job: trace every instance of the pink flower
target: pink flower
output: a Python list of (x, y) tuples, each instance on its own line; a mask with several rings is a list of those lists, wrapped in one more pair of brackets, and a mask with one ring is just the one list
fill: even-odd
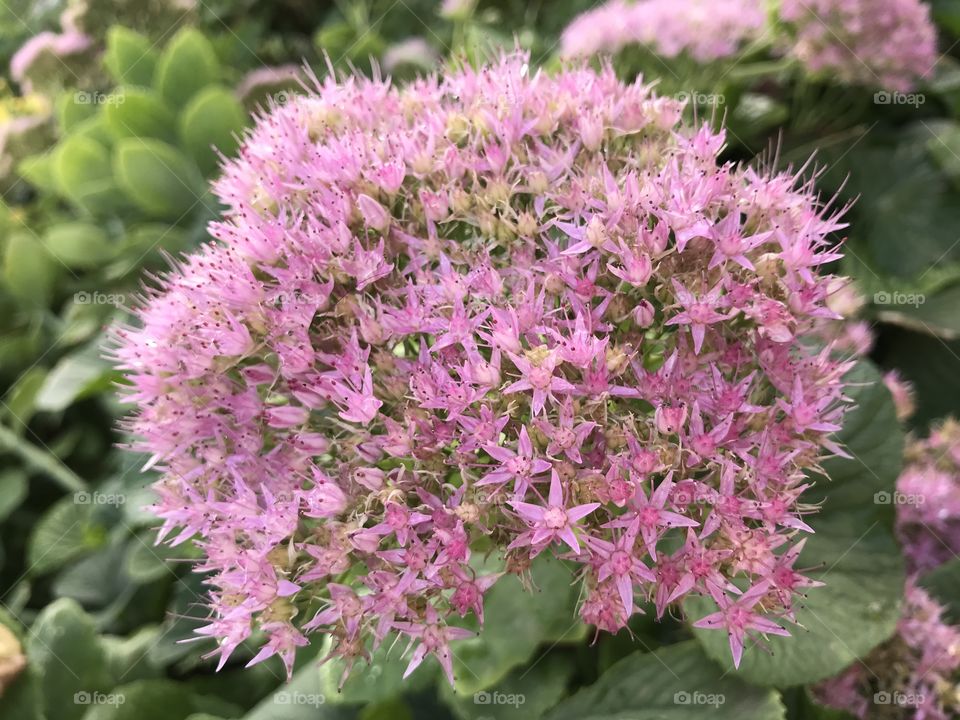
[(769, 583), (763, 582), (754, 586), (734, 600), (730, 600), (728, 596), (722, 596), (720, 603), (720, 610), (694, 622), (694, 628), (726, 629), (735, 667), (739, 667), (744, 647), (744, 641), (749, 631), (758, 632), (764, 635), (771, 635), (789, 636), (789, 632), (779, 625), (754, 610), (755, 607), (768, 591)]
[(563, 486), (555, 469), (552, 473), (546, 507), (519, 501), (511, 501), (510, 505), (514, 508), (520, 517), (531, 526), (533, 531), (521, 534), (507, 549), (529, 545), (536, 547), (558, 541), (564, 542), (579, 556), (581, 549), (574, 528), (576, 522), (601, 506), (599, 502), (583, 504), (567, 508), (564, 499)]

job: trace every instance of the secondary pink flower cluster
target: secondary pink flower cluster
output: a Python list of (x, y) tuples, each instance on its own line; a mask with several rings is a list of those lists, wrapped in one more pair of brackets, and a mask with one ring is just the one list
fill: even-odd
[(957, 556), (960, 552), (960, 422), (950, 419), (934, 429), (928, 438), (912, 442), (907, 449), (907, 465), (897, 481), (897, 509), (898, 529), (911, 570), (920, 571), (929, 570)]
[[(928, 438), (911, 442), (906, 452), (907, 464), (899, 479), (895, 496), (897, 527), (911, 579), (907, 583), (902, 614), (895, 636), (839, 676), (816, 687), (816, 695), (823, 704), (847, 710), (863, 720), (876, 716), (911, 718), (915, 720), (947, 720), (960, 714), (960, 629), (943, 618), (943, 608), (916, 583), (917, 576), (955, 558), (960, 549), (960, 424), (951, 418), (935, 428)], [(895, 396), (909, 397), (909, 388), (898, 378), (888, 376), (885, 381), (893, 386)]]
[(641, 44), (666, 57), (675, 57), (685, 52), (701, 63), (733, 55), (743, 44), (759, 37), (765, 27), (765, 13), (762, 3), (757, 0), (643, 0), (636, 2), (612, 0), (579, 16), (565, 29), (561, 39), (562, 54), (567, 57), (583, 57), (599, 53), (615, 53), (631, 45)]
[(911, 718), (915, 720), (949, 720), (960, 715), (960, 698), (957, 673), (960, 669), (960, 628), (950, 625), (942, 618), (943, 608), (915, 583), (908, 582), (902, 613), (894, 638), (880, 647), (864, 660), (855, 664), (840, 676), (820, 684), (815, 690), (816, 697), (826, 705), (848, 711), (861, 720), (878, 717)]
[(786, 633), (776, 621), (791, 619), (795, 594), (810, 583), (793, 566), (801, 543), (807, 470), (838, 449), (829, 439), (846, 407), (841, 380), (849, 365), (801, 340), (827, 310), (828, 280), (816, 271), (837, 256), (828, 237), (843, 226), (796, 177), (717, 163), (723, 133), (681, 125), (681, 104), (651, 95), (649, 86), (620, 83), (612, 70), (569, 69), (555, 76), (529, 71), (525, 56), (509, 56), (479, 70), (466, 68), (398, 90), (379, 80), (335, 79), (261, 117), (215, 188), (228, 211), (211, 229), (218, 241), (182, 261), (145, 300), (137, 327), (118, 331), (116, 355), (140, 410), (129, 426), (163, 472), (156, 511), (176, 544), (197, 537), (210, 578), (212, 619), (199, 633), (217, 639), (221, 665), (258, 628), (267, 640), (254, 662), (279, 653), (288, 667), (311, 631), (327, 634), (348, 666), (395, 633), (411, 643), (408, 673), (432, 653), (451, 677), (450, 641), (470, 635), (483, 619), (484, 595), (503, 573), (527, 574), (533, 558), (546, 550), (569, 561), (582, 588), (581, 618), (603, 630), (618, 631), (646, 600), (661, 614), (692, 592), (709, 594), (722, 609), (702, 624), (727, 630), (738, 662), (745, 632)]
[(700, 63), (732, 56), (750, 41), (769, 39), (775, 52), (796, 58), (810, 73), (829, 74), (844, 82), (885, 88), (896, 91), (908, 91), (933, 71), (937, 58), (936, 34), (928, 6), (920, 0), (782, 0), (772, 22), (768, 23), (763, 0), (641, 0), (631, 3), (621, 0), (613, 0), (576, 18), (561, 36), (564, 56), (580, 57), (600, 53), (615, 53), (632, 44), (643, 44), (667, 58), (685, 52)]
[(90, 49), (93, 43), (92, 39), (76, 29), (68, 28), (61, 33), (45, 31), (29, 38), (13, 55), (10, 62), (10, 77), (20, 85), (24, 93), (32, 92), (31, 71), (35, 66), (45, 63), (50, 65), (63, 64), (62, 58), (82, 53)]
[(844, 82), (874, 86), (905, 92), (911, 90), (919, 79), (928, 77), (933, 71), (937, 57), (936, 30), (931, 20), (929, 6), (920, 0), (781, 0), (780, 18), (791, 26), (790, 54), (796, 57), (812, 72), (835, 75)]

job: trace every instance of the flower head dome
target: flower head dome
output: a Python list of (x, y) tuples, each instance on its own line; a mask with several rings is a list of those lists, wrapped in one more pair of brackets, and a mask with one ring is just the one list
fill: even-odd
[(278, 653), (289, 666), (312, 630), (325, 632), (349, 664), (395, 632), (411, 640), (410, 671), (432, 654), (451, 676), (450, 643), (469, 634), (459, 619), (483, 616), (483, 597), (502, 573), (480, 572), (476, 561), (491, 548), (502, 572), (524, 573), (538, 553), (553, 553), (579, 565), (585, 621), (616, 632), (646, 599), (661, 613), (690, 593), (709, 593), (723, 610), (703, 623), (728, 630), (737, 660), (745, 632), (779, 632), (805, 579), (792, 566), (807, 524), (801, 516), (806, 471), (839, 449), (827, 439), (842, 421), (844, 364), (801, 339), (828, 311), (828, 280), (816, 271), (837, 256), (828, 237), (842, 226), (797, 177), (718, 163), (723, 133), (681, 123), (681, 104), (617, 80), (612, 70), (567, 69), (555, 75), (529, 71), (526, 56), (514, 55), (477, 70), (466, 67), (398, 89), (377, 79), (327, 78), (314, 92), (263, 114), (215, 187), (227, 210), (210, 228), (216, 241), (182, 260), (145, 299), (136, 326), (117, 331), (116, 359), (130, 379), (129, 398), (139, 408), (129, 427), (162, 473), (155, 510), (175, 544), (194, 537), (206, 555), (198, 568), (211, 573), (210, 622), (200, 632), (217, 640), (221, 663), (258, 627), (268, 639), (255, 661)]

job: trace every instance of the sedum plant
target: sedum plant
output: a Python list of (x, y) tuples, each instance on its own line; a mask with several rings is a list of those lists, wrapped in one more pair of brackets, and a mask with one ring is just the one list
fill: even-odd
[(581, 620), (609, 633), (623, 629), (642, 604), (659, 618), (691, 595), (703, 595), (714, 609), (692, 618), (697, 626), (725, 632), (736, 665), (748, 639), (788, 634), (801, 593), (814, 585), (797, 561), (814, 507), (803, 502), (811, 471), (842, 449), (829, 437), (844, 420), (846, 364), (808, 338), (831, 312), (825, 305), (831, 278), (816, 271), (840, 256), (830, 236), (844, 225), (798, 176), (719, 163), (723, 132), (682, 122), (682, 103), (656, 96), (642, 83), (622, 84), (609, 67), (530, 74), (525, 56), (515, 54), (478, 69), (458, 68), (400, 89), (357, 77), (317, 82), (316, 92), (264, 113), (214, 187), (226, 210), (210, 229), (216, 240), (181, 260), (146, 297), (135, 324), (116, 331), (115, 360), (130, 380), (126, 398), (138, 407), (128, 426), (162, 477), (154, 486), (163, 535), (176, 545), (195, 538), (209, 589), (210, 620), (197, 632), (216, 641), (220, 667), (249, 638), (261, 645), (251, 664), (278, 654), (288, 669), (311, 634), (331, 637), (330, 654), (350, 665), (400, 637), (409, 673), (432, 655), (453, 682), (453, 645), (482, 628), (485, 597), (511, 574), (536, 585), (535, 558), (554, 555), (567, 564), (579, 589)]

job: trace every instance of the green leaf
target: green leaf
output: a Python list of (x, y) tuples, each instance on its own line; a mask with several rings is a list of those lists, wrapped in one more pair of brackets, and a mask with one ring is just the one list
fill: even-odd
[(157, 52), (153, 50), (152, 43), (148, 38), (120, 25), (116, 25), (107, 30), (106, 51), (104, 57), (104, 64), (111, 76), (117, 84), (128, 84), (146, 86), (151, 84), (158, 58)]
[(72, 600), (60, 599), (50, 604), (37, 617), (27, 641), (27, 654), (31, 666), (37, 670), (41, 694), (46, 716), (60, 720), (80, 720), (88, 708), (84, 701), (93, 694), (106, 692), (110, 685), (105, 652), (98, 640), (91, 618)]
[(133, 538), (128, 545), (124, 561), (125, 571), (135, 583), (146, 583), (171, 575), (173, 571), (167, 559), (183, 556), (183, 551), (166, 544), (153, 545), (145, 532), (142, 536), (138, 535)]
[(950, 340), (960, 339), (960, 313), (956, 312), (960, 304), (960, 282), (930, 295), (919, 293), (902, 294), (898, 297), (911, 301), (901, 304), (878, 307), (877, 317), (884, 322), (901, 326), (917, 332), (926, 333)]
[(44, 383), (47, 372), (45, 368), (35, 366), (24, 372), (16, 381), (9, 391), (8, 395), (4, 401), (5, 406), (4, 411), (15, 419), (14, 425), (24, 430), (26, 425), (34, 415), (36, 408), (35, 402), (37, 394)]
[(929, 592), (945, 608), (944, 619), (951, 624), (956, 625), (960, 624), (960, 558), (954, 558), (920, 577), (919, 584)]
[(105, 606), (121, 594), (130, 581), (122, 569), (124, 546), (115, 542), (113, 544), (85, 557), (63, 569), (53, 582), (52, 589), (55, 595), (73, 599), (87, 607), (98, 608)]
[(876, 367), (868, 361), (864, 360), (857, 363), (844, 379), (847, 384), (846, 393), (854, 402), (854, 408), (847, 412), (842, 424), (843, 428), (834, 437), (853, 457), (849, 459), (836, 457), (829, 459), (822, 464), (827, 478), (817, 478), (814, 487), (803, 495), (804, 502), (823, 503), (823, 514), (832, 514), (870, 506), (876, 494), (892, 492), (902, 467), (904, 435), (898, 420), (892, 397)]
[(220, 74), (220, 67), (213, 47), (200, 31), (188, 27), (179, 31), (165, 49), (158, 63), (154, 77), (154, 85), (166, 101), (173, 107), (180, 108), (185, 106), (195, 94), (208, 85), (218, 81)]
[(459, 641), (454, 648), (454, 673), (457, 691), (467, 695), (495, 685), (512, 668), (531, 660), (541, 644), (583, 639), (587, 628), (576, 616), (577, 588), (573, 581), (573, 571), (560, 560), (541, 554), (532, 565), (533, 592), (526, 591), (516, 576), (508, 575), (500, 579), (488, 592), (484, 602), (484, 630), (478, 637)]
[(45, 192), (58, 192), (53, 171), (53, 157), (50, 152), (26, 157), (17, 166), (16, 171), (22, 178), (35, 187)]
[(73, 199), (77, 190), (87, 184), (110, 179), (113, 174), (108, 149), (102, 144), (92, 138), (73, 134), (62, 141), (53, 152), (53, 170), (54, 178), (61, 193), (69, 199)]
[(891, 139), (873, 134), (848, 152), (846, 147), (836, 150), (841, 153), (834, 164), (828, 154), (824, 159), (831, 166), (829, 182), (838, 183), (849, 173), (849, 182), (843, 192), (860, 198), (847, 221), (851, 223), (851, 235), (867, 253), (865, 261), (883, 276), (910, 279), (926, 273), (932, 266), (960, 261), (960, 245), (956, 244), (956, 227), (960, 226), (960, 204), (956, 190), (928, 152), (932, 125), (919, 123), (903, 129)]
[(482, 720), (493, 712), (498, 720), (523, 720), (540, 717), (550, 708), (554, 706), (565, 693), (566, 685), (574, 669), (570, 659), (559, 653), (552, 653), (525, 667), (515, 669), (499, 681), (495, 687), (469, 695), (456, 694), (447, 683), (440, 683), (440, 693), (460, 720)]
[(61, 412), (77, 401), (106, 388), (109, 384), (113, 372), (109, 364), (98, 356), (95, 344), (92, 349), (88, 348), (64, 357), (58, 362), (47, 376), (36, 398), (36, 406), (38, 410), (53, 412)]
[(587, 720), (604, 718), (628, 720), (689, 720), (706, 717), (718, 720), (784, 720), (784, 709), (776, 692), (752, 687), (741, 680), (724, 673), (704, 655), (695, 642), (689, 641), (662, 648), (654, 653), (637, 652), (616, 663), (594, 683), (560, 704), (545, 716), (545, 720)]
[[(402, 642), (395, 642), (395, 635), (389, 635), (373, 654), (369, 664), (359, 661), (342, 688), (338, 689), (345, 666), (339, 658), (330, 659), (318, 668), (314, 662), (297, 672), (311, 676), (316, 675), (319, 679), (318, 692), (331, 704), (371, 703), (389, 700), (402, 693), (422, 689), (437, 679), (439, 668), (435, 659), (429, 658), (406, 679), (402, 677), (409, 662), (409, 655), (402, 655), (406, 645)], [(326, 656), (330, 647), (328, 642), (321, 651), (321, 656)], [(308, 684), (312, 681), (304, 680)]]
[(64, 222), (52, 226), (44, 233), (43, 241), (52, 255), (69, 268), (94, 269), (114, 255), (115, 249), (104, 229), (94, 224), (83, 222)]
[(97, 111), (97, 105), (93, 103), (78, 102), (78, 94), (70, 93), (65, 93), (57, 100), (57, 121), (62, 132), (68, 132), (72, 130), (80, 123), (94, 116)]
[(166, 141), (173, 141), (176, 136), (175, 128), (176, 120), (173, 113), (156, 92), (145, 88), (126, 87), (118, 90), (112, 101), (104, 107), (104, 120), (112, 136), (116, 139), (135, 137), (155, 138)]
[(39, 239), (27, 232), (14, 232), (8, 237), (3, 259), (3, 281), (7, 288), (16, 298), (33, 307), (45, 307), (49, 301), (58, 271), (56, 263)]
[(122, 190), (141, 210), (152, 216), (177, 219), (191, 210), (201, 196), (203, 181), (194, 165), (175, 148), (160, 141), (126, 137), (118, 142), (114, 157), (114, 167), (116, 179)]
[[(104, 700), (91, 706), (83, 720), (183, 720), (197, 710), (194, 700), (181, 684), (167, 680), (139, 680), (113, 688)], [(116, 700), (110, 702), (111, 697)]]
[[(91, 507), (88, 503), (76, 502), (75, 496), (67, 496), (51, 506), (34, 527), (27, 544), (27, 564), (32, 575), (42, 575), (61, 566), (94, 548), (96, 544), (91, 534)], [(90, 495), (79, 494), (78, 499), (82, 500)]]
[(28, 486), (26, 473), (17, 468), (11, 468), (0, 472), (0, 521), (6, 519), (23, 501), (27, 497)]
[(149, 650), (159, 638), (160, 629), (157, 625), (142, 628), (128, 637), (105, 636), (100, 639), (106, 653), (109, 670), (114, 684), (129, 683), (139, 680), (154, 679), (161, 675), (162, 669), (152, 663), (149, 656)]
[[(322, 666), (318, 668), (316, 661), (312, 660), (295, 672), (291, 681), (283, 685), (274, 693), (264, 699), (245, 716), (243, 720), (352, 720), (356, 713), (354, 707), (339, 703), (341, 699), (334, 688), (334, 694), (330, 695), (330, 689), (322, 674)], [(357, 702), (376, 702), (378, 698), (374, 697), (368, 699), (361, 697)], [(359, 665), (356, 669), (358, 673), (363, 672)]]
[[(787, 687), (819, 681), (839, 672), (889, 638), (895, 630), (899, 615), (904, 583), (903, 561), (898, 546), (889, 532), (867, 512), (857, 514), (853, 510), (829, 518), (807, 519), (817, 532), (810, 537), (796, 564), (797, 568), (817, 568), (806, 573), (809, 577), (825, 583), (825, 587), (811, 588), (796, 613), (800, 628), (786, 622), (791, 637), (771, 637), (766, 640), (772, 655), (748, 641), (739, 670), (733, 669), (727, 637), (723, 631), (694, 629), (694, 633), (709, 655), (727, 668), (728, 672), (754, 684), (778, 687)], [(716, 610), (716, 605), (711, 598), (695, 597), (684, 603), (684, 609), (690, 620), (697, 620)]]
[(217, 168), (218, 159), (215, 148), (225, 155), (231, 155), (236, 148), (240, 134), (246, 125), (247, 117), (242, 105), (230, 90), (221, 86), (212, 86), (201, 91), (189, 102), (182, 112), (179, 119), (179, 132), (182, 144), (206, 176)]

